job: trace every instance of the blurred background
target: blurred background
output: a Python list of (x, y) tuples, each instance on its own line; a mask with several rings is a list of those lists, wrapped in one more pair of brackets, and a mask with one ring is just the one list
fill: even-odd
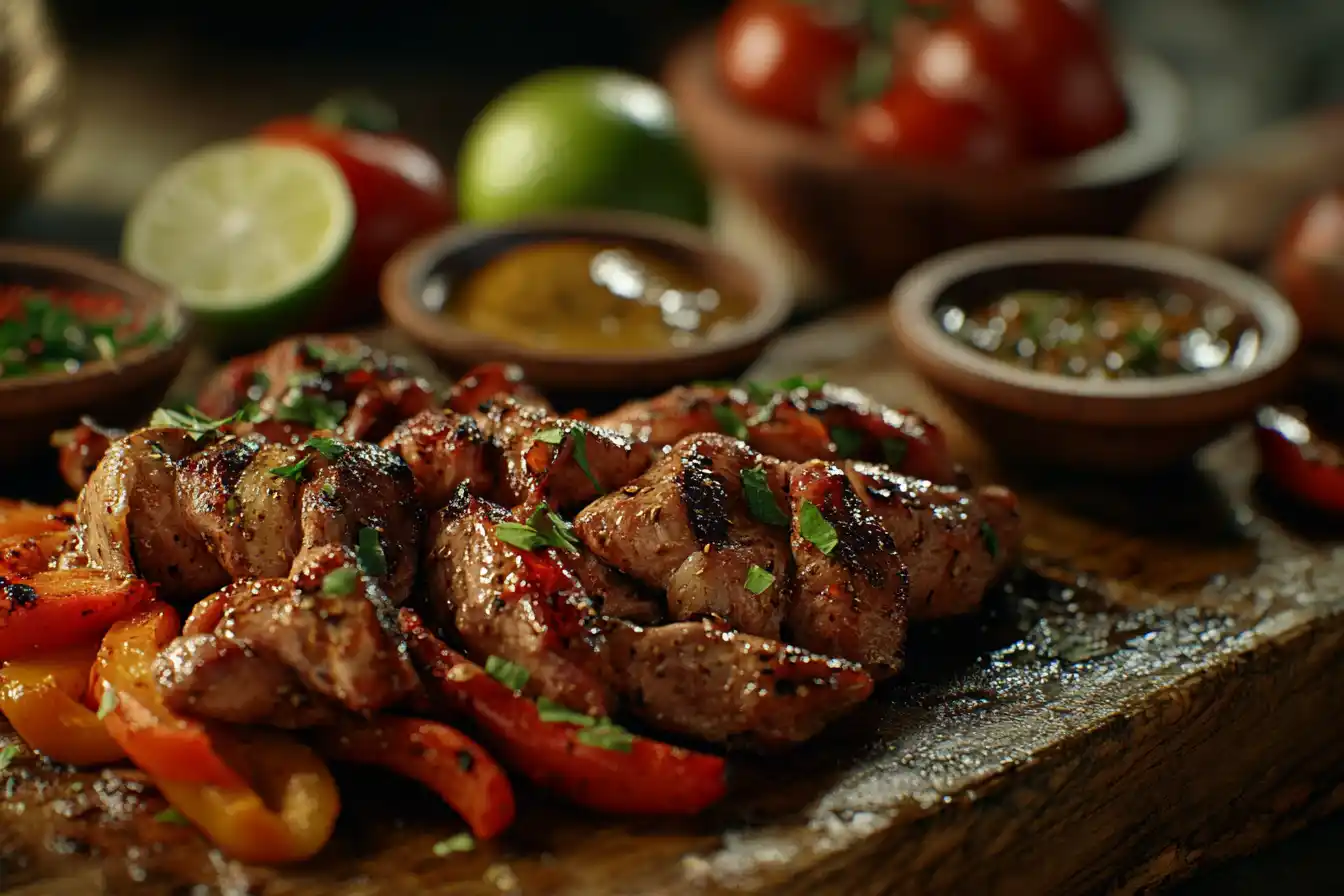
[[(339, 4), (314, 0), (239, 0), (187, 3), (164, 0), (0, 0), (0, 49), (6, 56), (0, 92), (20, 91), (24, 73), (38, 70), (67, 84), (49, 134), (50, 163), (33, 176), (32, 193), (0, 220), (0, 237), (48, 240), (116, 254), (123, 215), (164, 166), (200, 145), (248, 132), (271, 117), (309, 109), (336, 88), (370, 88), (397, 106), (405, 129), (451, 166), (458, 142), (480, 108), (503, 88), (533, 72), (573, 64), (615, 66), (658, 77), (667, 50), (689, 32), (713, 19), (725, 4), (711, 0), (572, 0), (565, 2), (403, 0)], [(1216, 155), (1268, 124), (1344, 101), (1344, 3), (1339, 0), (1109, 0), (1113, 28), (1122, 40), (1156, 52), (1182, 75), (1190, 89), (1188, 164)], [(1208, 873), (1183, 893), (1341, 892), (1344, 882), (1333, 856), (1344, 846), (1344, 825), (1336, 821), (1254, 859)], [(0, 182), (28, 177), (11, 169)]]

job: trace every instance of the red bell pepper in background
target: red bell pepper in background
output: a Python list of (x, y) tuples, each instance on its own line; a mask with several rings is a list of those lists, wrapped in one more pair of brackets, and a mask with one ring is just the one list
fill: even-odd
[(420, 782), (434, 791), (462, 816), (477, 838), (490, 839), (503, 832), (513, 821), (515, 810), (513, 792), (505, 772), (482, 748), (457, 730), (440, 723), (411, 718), (381, 717), (366, 723), (353, 723), (319, 732), (317, 742), (319, 751), (335, 760), (379, 766)]
[(89, 569), (43, 571), (31, 576), (0, 579), (0, 661), (96, 641), (112, 624), (152, 598), (154, 586), (142, 580), (124, 578)]
[(153, 664), (162, 648), (180, 633), (178, 612), (165, 603), (155, 602), (137, 614), (112, 626), (104, 638), (92, 673), (94, 684), (89, 697), (104, 709), (108, 731), (134, 763), (157, 781), (182, 781), (239, 790), (248, 788), (248, 783), (217, 751), (211, 732), (203, 722), (177, 715), (164, 704), (153, 673)]
[(125, 755), (96, 714), (82, 702), (97, 649), (96, 644), (84, 647), (47, 653), (39, 659), (8, 661), (0, 670), (0, 710), (29, 747), (57, 762), (80, 766), (103, 764), (121, 759)]
[(629, 814), (694, 814), (717, 802), (726, 793), (725, 760), (640, 737), (632, 737), (627, 751), (591, 745), (580, 734), (587, 729), (575, 723), (542, 721), (537, 705), (491, 677), (484, 670), (452, 650), (428, 632), (414, 612), (403, 610), (400, 619), (416, 664), (435, 678), (434, 694), (475, 721), (491, 749), (512, 768), (539, 784), (585, 807), (606, 812)]
[(353, 323), (376, 313), (378, 284), (382, 268), (397, 251), (413, 239), (449, 224), (456, 212), (449, 178), (436, 158), (424, 148), (396, 133), (395, 113), (372, 98), (354, 95), (332, 98), (308, 116), (285, 117), (263, 125), (256, 134), (264, 140), (298, 144), (322, 152), (340, 167), (352, 192), (356, 213), (356, 227), (343, 278), (341, 307), (332, 306), (330, 323)]

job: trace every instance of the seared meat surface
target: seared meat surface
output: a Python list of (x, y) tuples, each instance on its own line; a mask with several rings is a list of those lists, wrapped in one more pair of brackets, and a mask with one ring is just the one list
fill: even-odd
[(432, 509), (446, 506), (460, 485), (468, 483), (475, 494), (490, 494), (494, 490), (497, 476), (495, 450), (474, 418), (466, 415), (431, 410), (420, 413), (401, 424), (381, 442), (383, 447), (403, 458), (410, 468), (420, 488), (421, 497)]

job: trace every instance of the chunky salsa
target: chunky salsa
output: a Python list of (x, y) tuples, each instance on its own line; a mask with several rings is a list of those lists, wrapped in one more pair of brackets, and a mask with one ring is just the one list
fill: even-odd
[(158, 319), (145, 320), (133, 312), (125, 298), (117, 294), (64, 291), (12, 285), (0, 287), (0, 379), (43, 373), (60, 372), (73, 373), (85, 364), (98, 361), (114, 361), (130, 350), (156, 342), (164, 338), (163, 323)]
[(1158, 297), (1143, 295), (1096, 299), (1073, 293), (1046, 291), (1015, 291), (981, 307), (944, 306), (937, 311), (943, 330), (977, 351), (1022, 369), (1073, 377), (1115, 379), (1195, 374), (1225, 367), (1241, 368), (1250, 364), (1259, 350), (1259, 333), (1252, 318), (1223, 303), (1199, 302), (1179, 293)]

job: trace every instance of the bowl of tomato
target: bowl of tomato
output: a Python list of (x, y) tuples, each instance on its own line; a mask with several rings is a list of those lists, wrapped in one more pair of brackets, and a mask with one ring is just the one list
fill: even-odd
[[(1114, 48), (1101, 13), (1083, 0), (926, 0), (922, 2), (800, 3), (793, 0), (735, 0), (714, 29), (694, 35), (671, 54), (664, 74), (684, 130), (728, 208), (747, 206), (754, 214), (728, 216), (716, 223), (738, 252), (791, 250), (817, 278), (816, 289), (844, 295), (878, 295), (912, 264), (949, 248), (993, 238), (1064, 232), (1102, 234), (1123, 232), (1177, 162), (1185, 145), (1185, 93), (1179, 78), (1163, 62), (1143, 53)], [(771, 239), (743, 232), (764, 223)]]

